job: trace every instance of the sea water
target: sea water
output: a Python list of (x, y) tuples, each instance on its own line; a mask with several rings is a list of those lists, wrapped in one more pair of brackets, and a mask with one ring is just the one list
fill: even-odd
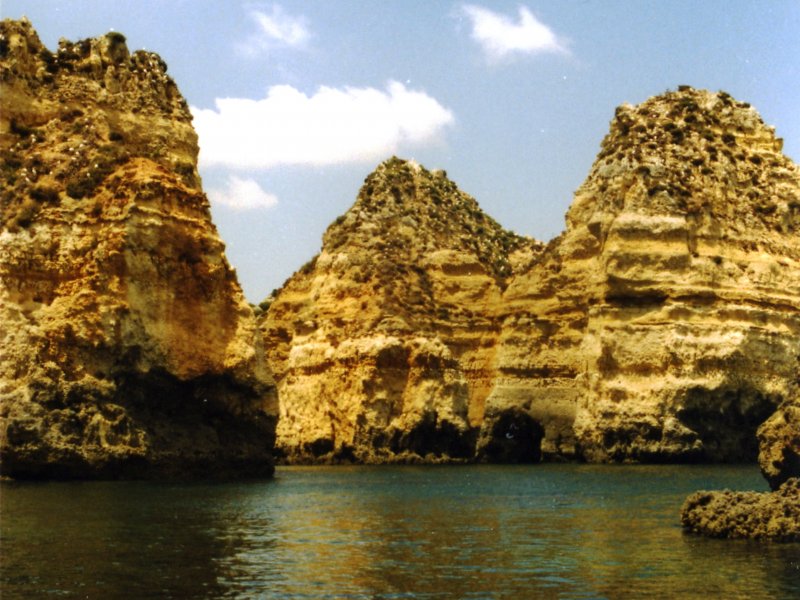
[(573, 465), (279, 468), (273, 480), (243, 483), (164, 483), (142, 482), (3, 483), (0, 487), (1, 580), (3, 600), (15, 598), (748, 598), (800, 598), (800, 545), (705, 539), (682, 532), (678, 512), (686, 495), (698, 489), (767, 489), (754, 466), (601, 466)]

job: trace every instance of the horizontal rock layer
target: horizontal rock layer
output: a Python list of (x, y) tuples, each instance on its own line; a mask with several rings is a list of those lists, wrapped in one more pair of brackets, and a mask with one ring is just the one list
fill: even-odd
[(3, 475), (15, 477), (112, 477), (265, 475), (271, 473), (277, 398), (254, 317), (224, 256), (224, 247), (212, 223), (196, 170), (197, 144), (188, 109), (160, 58), (150, 52), (129, 53), (120, 33), (72, 44), (64, 41), (54, 55), (44, 48), (28, 22), (3, 21), (0, 27), (1, 88), (0, 141), (2, 228), (0, 242), (0, 451)]
[[(355, 206), (328, 229), (320, 256), (295, 275), (278, 294), (261, 322), (271, 349), (269, 359), (279, 381), (284, 431), (278, 442), (294, 457), (319, 438), (323, 447), (339, 448), (340, 431), (355, 431), (360, 418), (371, 432), (391, 425), (408, 407), (435, 406), (474, 440), (473, 458), (514, 461), (561, 457), (600, 461), (754, 461), (758, 450), (756, 430), (785, 400), (797, 394), (800, 347), (800, 169), (781, 153), (781, 142), (750, 106), (727, 95), (682, 87), (639, 105), (619, 107), (596, 161), (569, 210), (565, 232), (545, 247), (503, 231), (439, 173), (393, 159), (368, 178)], [(411, 357), (413, 339), (423, 338), (442, 351), (437, 369), (425, 377), (440, 380), (437, 390), (455, 390), (448, 382), (461, 380), (466, 385), (433, 401), (427, 390), (400, 383), (379, 393), (392, 408), (377, 420), (358, 415), (374, 402), (369, 381), (383, 377), (377, 366), (358, 383), (345, 377), (353, 346), (372, 347), (371, 336), (388, 336)], [(373, 456), (368, 442), (357, 442), (362, 457)], [(340, 447), (351, 446), (357, 435), (346, 433)]]

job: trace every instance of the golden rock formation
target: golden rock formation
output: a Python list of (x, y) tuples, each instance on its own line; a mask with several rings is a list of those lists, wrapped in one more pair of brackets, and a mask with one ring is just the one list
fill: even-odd
[(492, 365), (499, 328), (495, 315), (506, 283), (516, 265), (530, 261), (541, 249), (538, 243), (507, 232), (481, 211), (474, 199), (463, 193), (440, 171), (429, 171), (412, 162), (392, 158), (381, 165), (366, 180), (353, 207), (326, 231), (321, 253), (285, 283), (261, 320), (270, 364), (278, 380), (280, 404), (277, 446), (294, 462), (349, 460), (372, 462), (467, 459), (473, 455), (474, 430), (482, 421), (484, 400), (493, 383)]
[(130, 55), (123, 36), (116, 33), (72, 44), (63, 40), (54, 54), (45, 49), (28, 21), (5, 21), (0, 26), (0, 186), (0, 452), (3, 474), (15, 477), (126, 477), (270, 474), (277, 400), (253, 314), (224, 255), (224, 247), (212, 222), (196, 169), (197, 141), (187, 106), (158, 55), (142, 51)]
[[(502, 230), (440, 174), (393, 158), (368, 178), (356, 204), (327, 231), (320, 256), (295, 275), (277, 295), (262, 321), (282, 398), (279, 443), (291, 460), (350, 458), (372, 462), (411, 453), (418, 458), (469, 455), (459, 444), (475, 442), (474, 458), (507, 461), (562, 457), (601, 461), (756, 460), (756, 429), (783, 401), (797, 395), (800, 346), (800, 169), (781, 153), (781, 142), (752, 108), (723, 92), (712, 93), (683, 86), (636, 106), (619, 107), (597, 159), (568, 212), (566, 231), (545, 247)], [(443, 421), (459, 440), (458, 451), (447, 451), (432, 440)], [(425, 422), (424, 445), (401, 442)], [(471, 427), (480, 433), (470, 441), (461, 434)]]

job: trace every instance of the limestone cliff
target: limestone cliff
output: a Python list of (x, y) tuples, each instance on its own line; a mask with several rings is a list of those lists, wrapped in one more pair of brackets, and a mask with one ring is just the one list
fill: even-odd
[(485, 429), (507, 410), (522, 407), (545, 429), (544, 449), (596, 461), (756, 460), (756, 428), (797, 388), (800, 351), (800, 169), (781, 153), (781, 142), (751, 107), (726, 95), (683, 87), (635, 106), (620, 106), (596, 161), (567, 214), (567, 229), (527, 271), (513, 278), (503, 298), (503, 325), (497, 360), (498, 378), (488, 401)]
[(414, 163), (390, 158), (366, 179), (355, 204), (326, 231), (320, 254), (285, 283), (262, 319), (270, 365), (278, 378), (280, 405), (277, 443), (291, 461), (326, 461), (348, 459), (369, 462), (464, 459), (473, 457), (474, 427), (482, 422), (484, 400), (493, 383), (492, 363), (498, 331), (495, 315), (505, 284), (517, 264), (528, 262), (541, 250), (536, 242), (509, 233), (481, 211), (474, 199), (463, 193), (440, 171), (429, 171)]
[[(291, 457), (349, 453), (362, 461), (410, 450), (407, 436), (422, 424), (448, 445), (470, 427), (480, 428), (472, 456), (489, 460), (536, 460), (540, 456), (605, 461), (756, 460), (756, 428), (797, 391), (800, 354), (800, 169), (781, 153), (781, 141), (750, 106), (728, 96), (682, 86), (637, 106), (622, 105), (617, 111), (597, 159), (568, 212), (566, 231), (544, 247), (505, 233), (440, 173), (394, 160), (383, 165), (367, 180), (355, 206), (326, 232), (322, 253), (285, 285), (262, 320), (281, 390), (280, 442)], [(428, 448), (415, 446), (414, 454), (422, 457)], [(448, 433), (437, 432), (444, 417)], [(436, 448), (432, 455), (455, 453)], [(459, 446), (457, 456), (471, 455)], [(436, 445), (426, 433), (427, 447)]]
[(246, 303), (213, 224), (196, 170), (197, 142), (187, 106), (158, 55), (142, 51), (130, 54), (120, 33), (74, 43), (62, 40), (55, 54), (44, 48), (28, 21), (5, 21), (0, 26), (0, 223), (0, 454), (3, 474), (15, 477), (125, 477), (270, 474), (276, 405), (275, 392), (252, 311)]

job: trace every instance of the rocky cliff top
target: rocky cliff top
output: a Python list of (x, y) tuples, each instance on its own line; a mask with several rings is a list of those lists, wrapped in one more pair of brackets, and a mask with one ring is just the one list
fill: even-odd
[[(714, 220), (716, 229), (740, 232), (754, 229), (785, 234), (796, 233), (800, 227), (800, 198), (797, 194), (800, 168), (781, 152), (782, 141), (749, 104), (737, 101), (725, 92), (711, 92), (680, 85), (678, 90), (653, 97), (636, 106), (625, 104), (618, 108), (594, 165), (566, 217), (571, 228), (583, 223), (607, 233), (611, 216), (625, 212), (683, 217), (699, 225)], [(771, 241), (763, 237), (760, 241), (767, 248)]]
[[(280, 290), (281, 303), (271, 308), (272, 316), (279, 319), (283, 310), (299, 311), (301, 320), (316, 322), (321, 318), (335, 318), (340, 323), (349, 310), (342, 310), (341, 301), (348, 297), (357, 298), (361, 317), (347, 320), (341, 335), (353, 335), (358, 331), (368, 331), (379, 323), (384, 331), (429, 331), (434, 322), (451, 318), (448, 303), (432, 281), (432, 271), (447, 271), (451, 274), (487, 276), (501, 289), (515, 269), (530, 262), (541, 250), (542, 244), (506, 230), (481, 210), (475, 199), (463, 192), (440, 170), (430, 171), (414, 162), (393, 157), (379, 165), (366, 179), (353, 206), (330, 226), (324, 235), (321, 253), (299, 270)], [(311, 302), (304, 294), (310, 286), (318, 286), (317, 301)]]
[(516, 251), (536, 252), (543, 246), (534, 240), (520, 236), (503, 228), (492, 218), (483, 212), (474, 198), (458, 189), (443, 170), (430, 171), (415, 162), (393, 157), (378, 166), (366, 179), (353, 206), (330, 226), (323, 239), (323, 250), (331, 253), (350, 245), (408, 264), (418, 264), (426, 254), (445, 249), (473, 254), (494, 278), (502, 281), (514, 271), (509, 257)]
[(73, 43), (62, 39), (55, 53), (45, 48), (28, 20), (5, 20), (0, 23), (0, 56), (3, 109), (0, 113), (0, 225), (5, 228), (26, 227), (44, 204), (54, 202), (60, 194), (64, 200), (79, 201), (93, 196), (105, 177), (134, 156), (146, 158), (179, 175), (188, 187), (199, 189), (200, 182), (196, 168), (198, 146), (188, 106), (167, 72), (167, 65), (157, 54), (140, 50), (130, 54), (123, 35), (115, 32)]

